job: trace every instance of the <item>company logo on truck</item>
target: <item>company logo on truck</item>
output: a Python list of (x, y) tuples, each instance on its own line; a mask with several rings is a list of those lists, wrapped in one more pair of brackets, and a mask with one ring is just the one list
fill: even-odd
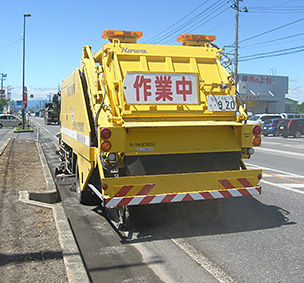
[(148, 52), (144, 49), (130, 49), (126, 47), (127, 48), (121, 47), (121, 52), (124, 53), (146, 53)]

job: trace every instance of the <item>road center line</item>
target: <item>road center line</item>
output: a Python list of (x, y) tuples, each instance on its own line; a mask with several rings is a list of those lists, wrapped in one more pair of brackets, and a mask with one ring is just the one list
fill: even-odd
[(290, 179), (288, 178), (276, 175), (267, 173), (263, 173), (263, 175), (267, 175), (281, 179), (286, 180), (292, 182), (298, 183), (300, 184), (304, 184), (304, 182), (299, 181)]
[(284, 171), (280, 170), (267, 167), (260, 166), (258, 165), (250, 164), (246, 162), (246, 165), (256, 168), (264, 170), (267, 170), (283, 174), (292, 176), (296, 178), (304, 178), (304, 176), (302, 175), (300, 175)]
[[(275, 183), (267, 181), (263, 179), (259, 182), (274, 186), (276, 186), (283, 189), (304, 195), (304, 191), (299, 190), (288, 186), (285, 184)], [(262, 167), (257, 165), (251, 164), (246, 163), (246, 165), (251, 166), (255, 168), (259, 168), (263, 170), (268, 170), (284, 174), (296, 177), (297, 178), (303, 178), (304, 176), (290, 173), (285, 171), (274, 169), (266, 167)], [(274, 175), (267, 173), (262, 173), (264, 174), (287, 180), (291, 182), (302, 184), (304, 184), (303, 182), (286, 178), (280, 176)], [(291, 186), (293, 185), (291, 184), (290, 184)]]

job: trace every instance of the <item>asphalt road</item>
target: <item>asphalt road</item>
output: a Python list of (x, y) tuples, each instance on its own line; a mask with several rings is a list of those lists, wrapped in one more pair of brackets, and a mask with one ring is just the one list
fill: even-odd
[[(253, 157), (245, 162), (249, 168), (263, 168), (262, 195), (254, 197), (235, 198), (223, 203), (222, 214), (215, 224), (200, 224), (195, 213), (179, 219), (167, 216), (160, 208), (158, 213), (164, 213), (159, 223), (142, 227), (127, 242), (124, 238), (125, 234), (118, 233), (105, 218), (98, 207), (82, 206), (77, 203), (72, 185), (59, 186), (66, 213), (76, 238), (92, 282), (203, 282), (304, 282), (304, 227), (303, 223), (304, 215), (303, 203), (304, 195), (304, 138), (263, 137), (263, 147), (257, 149)], [(56, 125), (44, 125), (42, 119), (33, 117), (32, 122), (40, 124), (41, 141), (51, 167), (58, 163), (58, 157), (55, 153), (56, 145), (56, 134), (60, 127)]]

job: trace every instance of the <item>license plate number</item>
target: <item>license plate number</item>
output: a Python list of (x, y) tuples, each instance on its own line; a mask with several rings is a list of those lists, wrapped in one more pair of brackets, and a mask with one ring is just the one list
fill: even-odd
[(225, 95), (209, 95), (207, 96), (208, 110), (211, 111), (236, 111), (236, 100), (235, 96)]

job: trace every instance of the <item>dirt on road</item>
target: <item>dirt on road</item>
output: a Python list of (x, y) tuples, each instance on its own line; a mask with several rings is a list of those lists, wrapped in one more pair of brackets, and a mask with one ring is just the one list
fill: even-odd
[(0, 282), (57, 282), (68, 282), (63, 261), (63, 257), (52, 212), (51, 209), (33, 206), (19, 202), (19, 191), (27, 190), (34, 191), (41, 191), (46, 190), (46, 183), (37, 148), (36, 142), (29, 140), (12, 139), (0, 157)]

